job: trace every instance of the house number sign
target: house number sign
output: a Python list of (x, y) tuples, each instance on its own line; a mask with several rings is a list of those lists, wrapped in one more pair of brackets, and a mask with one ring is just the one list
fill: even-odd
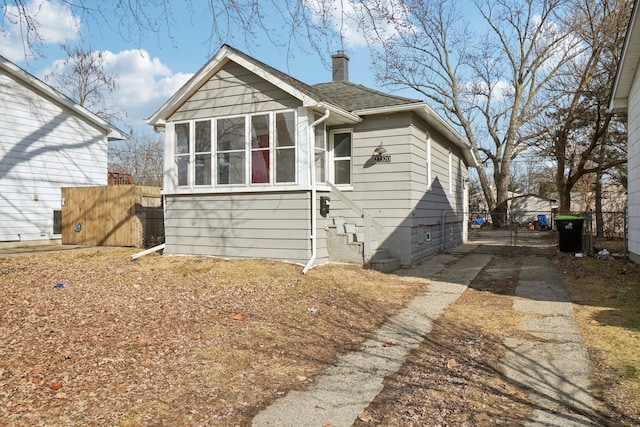
[(379, 156), (374, 156), (374, 160), (379, 163), (390, 163), (391, 161), (391, 156), (389, 155), (377, 155)]

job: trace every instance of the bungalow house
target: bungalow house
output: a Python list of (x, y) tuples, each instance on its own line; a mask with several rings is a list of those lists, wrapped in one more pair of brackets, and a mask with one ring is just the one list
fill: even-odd
[(107, 185), (107, 142), (125, 138), (122, 132), (6, 59), (0, 55), (0, 246), (9, 246), (50, 243), (59, 243), (61, 238), (61, 187)]
[(628, 147), (627, 151), (628, 165), (628, 248), (630, 257), (635, 263), (640, 263), (640, 76), (637, 71), (640, 64), (640, 25), (639, 4), (636, 0), (626, 36), (621, 59), (614, 84), (610, 105), (610, 109), (615, 112), (628, 114)]
[(165, 132), (165, 254), (200, 254), (234, 258), (271, 258), (305, 265), (303, 272), (314, 265), (332, 262), (353, 262), (385, 269), (413, 263), (443, 248), (462, 242), (465, 236), (468, 167), (477, 165), (468, 143), (423, 102), (383, 93), (348, 82), (348, 58), (342, 51), (333, 56), (333, 81), (309, 86), (225, 44), (218, 53), (146, 121), (157, 131)]

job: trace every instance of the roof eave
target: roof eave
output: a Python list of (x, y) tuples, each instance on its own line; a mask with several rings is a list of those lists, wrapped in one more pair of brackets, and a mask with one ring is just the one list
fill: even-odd
[(97, 127), (104, 130), (109, 141), (126, 139), (128, 135), (113, 125), (104, 120), (53, 88), (11, 62), (0, 55), (0, 69), (4, 70), (14, 78), (31, 87), (53, 101), (58, 103), (80, 116)]
[(626, 112), (628, 107), (628, 98), (634, 78), (636, 74), (640, 60), (640, 29), (637, 25), (638, 11), (640, 2), (635, 1), (625, 40), (619, 65), (616, 74), (612, 90), (612, 94), (609, 109), (612, 112)]
[(333, 116), (338, 118), (341, 122), (348, 123), (359, 123), (363, 121), (362, 117), (357, 114), (348, 111), (336, 106), (336, 105), (324, 102), (316, 102), (315, 104), (309, 105), (304, 105), (305, 107), (316, 108), (323, 110), (328, 109)]

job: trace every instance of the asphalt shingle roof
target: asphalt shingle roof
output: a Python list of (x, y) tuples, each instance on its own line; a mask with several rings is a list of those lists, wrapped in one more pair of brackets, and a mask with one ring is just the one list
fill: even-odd
[(262, 62), (230, 46), (226, 45), (230, 50), (256, 64), (273, 75), (286, 82), (302, 92), (320, 101), (328, 102), (349, 112), (372, 108), (376, 108), (410, 104), (423, 102), (419, 100), (401, 97), (377, 91), (358, 84), (344, 81), (339, 81), (316, 84), (312, 86), (300, 81), (285, 73)]
[(351, 112), (359, 110), (410, 104), (423, 102), (419, 100), (401, 97), (377, 91), (364, 86), (344, 81), (331, 82), (318, 84), (312, 86), (322, 97), (327, 99), (344, 109)]

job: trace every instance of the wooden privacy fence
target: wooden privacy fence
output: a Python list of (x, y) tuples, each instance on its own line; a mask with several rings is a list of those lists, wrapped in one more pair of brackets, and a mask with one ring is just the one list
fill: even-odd
[(164, 235), (161, 194), (160, 189), (151, 187), (137, 187), (133, 185), (118, 185), (118, 186), (62, 188), (62, 244), (105, 246), (149, 247), (164, 242)]

